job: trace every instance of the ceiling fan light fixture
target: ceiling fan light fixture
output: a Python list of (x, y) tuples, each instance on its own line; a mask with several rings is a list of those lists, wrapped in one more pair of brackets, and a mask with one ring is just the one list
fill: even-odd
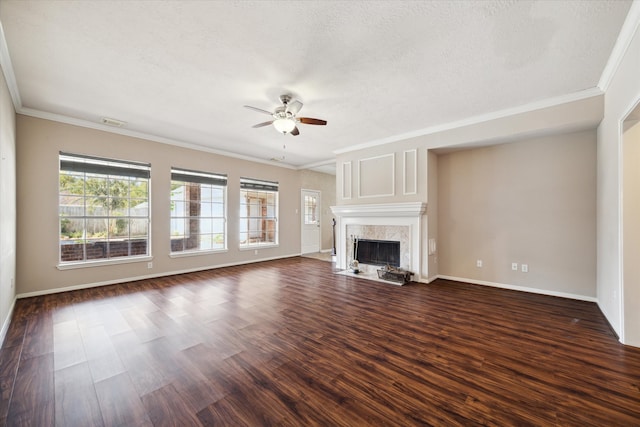
[(297, 117), (297, 114), (303, 106), (302, 102), (292, 99), (290, 95), (282, 95), (280, 98), (282, 105), (277, 107), (272, 113), (263, 109), (246, 105), (243, 107), (272, 116), (273, 120), (260, 123), (251, 127), (256, 128), (261, 128), (273, 124), (274, 128), (280, 133), (295, 136), (301, 135), (297, 124), (312, 125), (326, 125), (328, 121), (307, 117)]
[(276, 129), (279, 132), (284, 134), (289, 133), (296, 127), (296, 123), (294, 119), (290, 118), (279, 118), (273, 121), (273, 125)]

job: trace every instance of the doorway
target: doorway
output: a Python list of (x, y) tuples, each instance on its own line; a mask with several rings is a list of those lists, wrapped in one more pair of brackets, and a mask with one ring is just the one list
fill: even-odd
[(302, 254), (319, 252), (321, 248), (320, 244), (321, 228), (321, 220), (320, 216), (321, 210), (321, 195), (320, 191), (302, 189), (301, 194), (301, 222), (302, 226), (301, 235), (301, 252)]

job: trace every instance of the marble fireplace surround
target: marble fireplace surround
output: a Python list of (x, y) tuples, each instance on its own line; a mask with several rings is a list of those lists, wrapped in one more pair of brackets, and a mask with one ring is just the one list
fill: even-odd
[[(414, 272), (413, 281), (420, 281), (422, 252), (421, 243), (421, 231), (422, 217), (426, 211), (426, 202), (408, 203), (370, 204), (331, 206), (332, 211), (336, 218), (336, 268), (347, 269), (352, 259), (353, 254), (352, 247), (353, 242), (352, 238), (390, 240), (400, 241), (401, 268)], [(378, 267), (372, 266), (362, 266), (363, 272), (367, 275), (375, 275)]]

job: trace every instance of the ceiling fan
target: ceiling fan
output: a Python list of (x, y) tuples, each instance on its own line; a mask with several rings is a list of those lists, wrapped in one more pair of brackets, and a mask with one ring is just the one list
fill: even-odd
[(262, 109), (246, 105), (244, 107), (273, 116), (273, 120), (254, 125), (253, 128), (257, 128), (267, 126), (272, 124), (276, 130), (284, 134), (290, 134), (296, 136), (300, 134), (296, 123), (315, 125), (326, 125), (327, 121), (319, 119), (304, 117), (295, 117), (303, 105), (300, 101), (292, 99), (291, 95), (284, 94), (280, 96), (281, 106), (277, 107), (273, 113)]

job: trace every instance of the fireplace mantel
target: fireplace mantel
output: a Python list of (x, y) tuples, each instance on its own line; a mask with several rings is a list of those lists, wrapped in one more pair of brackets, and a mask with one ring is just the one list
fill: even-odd
[(426, 203), (418, 202), (414, 203), (400, 203), (378, 204), (347, 205), (333, 206), (331, 208), (334, 215), (342, 217), (420, 217), (426, 212)]
[(426, 228), (426, 212), (427, 204), (420, 202), (412, 202), (408, 203), (366, 204), (331, 206), (332, 211), (336, 218), (336, 267), (347, 270), (350, 247), (350, 237), (346, 229), (353, 225), (370, 226), (397, 226), (408, 227), (409, 233), (408, 243), (410, 252), (410, 265), (402, 265), (402, 267), (408, 269), (414, 273), (414, 280), (420, 281), (422, 274), (422, 251), (423, 243), (422, 230)]

